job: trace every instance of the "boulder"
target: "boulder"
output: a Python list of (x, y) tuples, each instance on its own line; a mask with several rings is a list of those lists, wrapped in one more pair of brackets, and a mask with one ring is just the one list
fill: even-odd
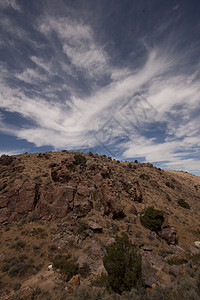
[(200, 249), (199, 249), (195, 247), (191, 246), (190, 245), (189, 250), (192, 255), (196, 255), (200, 254)]
[(129, 182), (127, 186), (126, 187), (126, 192), (130, 195), (134, 202), (135, 201), (141, 203), (143, 199), (142, 191), (140, 187), (139, 183), (136, 179), (134, 182), (130, 183)]
[(81, 211), (86, 211), (86, 212), (90, 211), (93, 207), (92, 196), (91, 189), (87, 186), (87, 182), (81, 181), (78, 186), (74, 197), (73, 208), (74, 209), (78, 209)]
[(35, 208), (38, 213), (43, 219), (56, 218), (60, 217), (61, 218), (67, 215), (68, 212), (73, 209), (73, 203), (74, 197), (76, 190), (76, 188), (72, 186), (67, 186), (56, 184), (52, 185), (50, 185), (43, 187), (41, 191), (40, 198)]
[(149, 261), (148, 257), (143, 255), (142, 260), (142, 276), (143, 280), (153, 283), (157, 283), (158, 279), (156, 274), (156, 270), (153, 267), (150, 260)]
[(87, 248), (87, 253), (88, 253), (94, 256), (99, 257), (103, 257), (105, 253), (105, 249), (100, 243), (100, 242), (93, 239), (90, 244)]
[(80, 268), (83, 267), (83, 266), (86, 262), (89, 266), (90, 268), (91, 269), (94, 263), (94, 260), (90, 258), (87, 254), (83, 254), (78, 258), (77, 262)]
[(138, 213), (136, 207), (133, 205), (132, 205), (129, 211), (130, 213), (136, 215), (137, 217)]
[(171, 227), (168, 222), (166, 215), (163, 223), (161, 227), (161, 231), (157, 234), (163, 239), (167, 241), (166, 242), (170, 245), (176, 245), (177, 241), (176, 236), (177, 232), (175, 228), (176, 227)]
[(95, 232), (102, 232), (102, 226), (97, 223), (98, 222), (93, 221), (89, 221), (88, 224), (89, 228), (93, 230)]
[(194, 244), (196, 247), (200, 249), (200, 241), (195, 241)]
[(145, 245), (141, 248), (145, 251), (147, 251), (151, 252), (153, 250), (151, 246), (149, 245)]
[(103, 206), (103, 215), (111, 215), (113, 219), (122, 219), (125, 217), (124, 208), (121, 203), (120, 199), (120, 195), (118, 191), (116, 189), (114, 180), (108, 179), (106, 180), (105, 180), (100, 189), (100, 199)]
[(78, 275), (75, 275), (70, 279), (69, 284), (74, 285), (79, 285), (80, 283), (80, 274), (76, 274)]

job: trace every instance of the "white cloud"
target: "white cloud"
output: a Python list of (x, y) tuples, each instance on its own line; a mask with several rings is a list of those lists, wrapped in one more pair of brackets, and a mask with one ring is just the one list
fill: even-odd
[(15, 155), (23, 153), (25, 150), (23, 149), (12, 150), (0, 149), (0, 156), (4, 154), (5, 155)]
[[(37, 96), (28, 97), (26, 88), (10, 87), (7, 81), (10, 75), (6, 65), (2, 66), (0, 97), (0, 107), (7, 111), (20, 114), (25, 118), (35, 123), (24, 127), (11, 127), (6, 124), (6, 120), (0, 118), (1, 131), (6, 132), (33, 143), (37, 146), (51, 145), (57, 148), (66, 148), (73, 149), (96, 146), (98, 142), (94, 135), (107, 121), (114, 120), (114, 123), (110, 122), (107, 127), (115, 126), (110, 137), (114, 142), (118, 139), (130, 138), (118, 146), (123, 153), (123, 158), (138, 157), (145, 157), (146, 161), (162, 162), (163, 166), (169, 166), (190, 170), (198, 170), (199, 162), (195, 157), (188, 159), (193, 153), (198, 154), (200, 143), (200, 128), (199, 117), (195, 114), (200, 108), (200, 83), (198, 77), (198, 72), (193, 72), (188, 82), (188, 74), (178, 74), (177, 69), (179, 62), (176, 57), (159, 48), (149, 49), (143, 66), (134, 71), (130, 68), (121, 68), (111, 65), (109, 57), (102, 46), (97, 43), (90, 27), (67, 19), (56, 19), (51, 18), (41, 23), (39, 29), (48, 39), (50, 46), (53, 42), (52, 33), (56, 34), (62, 48), (62, 54), (56, 45), (51, 48), (55, 50), (55, 57), (47, 58), (33, 56), (29, 57), (35, 64), (35, 69), (28, 68), (13, 76), (27, 83), (36, 84), (48, 83), (41, 91), (37, 90)], [(76, 78), (76, 68), (83, 71), (84, 80), (94, 76), (97, 80), (101, 77), (110, 76), (110, 83), (98, 88), (91, 79), (91, 94), (86, 97), (77, 96), (78, 85), (71, 86), (65, 78), (66, 72)], [(163, 122), (166, 126), (162, 142), (158, 141), (155, 137), (144, 137), (144, 130), (149, 130), (149, 126), (155, 122)], [(60, 75), (63, 83), (57, 87), (52, 80), (53, 75)], [(70, 92), (71, 96), (67, 96), (64, 102), (59, 101), (58, 92)], [(55, 68), (56, 62), (60, 65), (64, 74)], [(63, 55), (63, 51), (67, 55), (69, 62)], [(125, 102), (128, 106), (122, 108)]]
[(106, 53), (101, 46), (97, 44), (93, 36), (93, 33), (90, 27), (86, 25), (80, 24), (68, 19), (57, 19), (51, 18), (44, 21), (40, 26), (40, 30), (50, 38), (52, 33), (55, 32), (58, 36), (62, 45), (63, 51), (69, 59), (72, 65), (84, 71), (87, 71), (89, 76), (96, 76), (98, 77), (105, 73), (107, 69), (108, 57)]
[(29, 83), (34, 84), (38, 82), (47, 81), (48, 77), (43, 74), (42, 74), (36, 70), (27, 68), (27, 69), (22, 72), (23, 73), (18, 73), (14, 76), (17, 78), (27, 83)]

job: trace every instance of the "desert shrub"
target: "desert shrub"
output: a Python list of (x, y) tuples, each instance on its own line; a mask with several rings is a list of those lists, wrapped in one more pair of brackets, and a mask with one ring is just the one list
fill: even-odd
[(36, 236), (34, 237), (39, 238), (43, 239), (47, 237), (49, 235), (45, 232), (44, 228), (40, 227), (36, 228), (33, 228), (32, 232), (32, 236)]
[(21, 283), (19, 282), (15, 282), (13, 285), (13, 289), (16, 291), (20, 289), (21, 285)]
[(149, 175), (143, 173), (141, 174), (140, 174), (139, 178), (146, 180), (149, 180)]
[(171, 200), (171, 196), (170, 198), (169, 194), (166, 194), (166, 198), (170, 203)]
[(166, 182), (166, 186), (173, 189), (175, 188), (173, 184), (169, 182)]
[(38, 213), (32, 212), (28, 217), (28, 222), (35, 222), (39, 220), (39, 218), (37, 214)]
[(8, 273), (9, 276), (12, 277), (17, 276), (21, 277), (25, 275), (30, 267), (31, 267), (30, 264), (24, 262), (20, 262), (16, 264), (11, 267)]
[(0, 185), (0, 191), (7, 187), (7, 183), (3, 183), (1, 184)]
[(194, 263), (199, 262), (200, 262), (200, 254), (196, 254), (192, 256), (191, 259)]
[(78, 224), (77, 233), (80, 234), (82, 233), (89, 228), (87, 223), (83, 221), (79, 221)]
[(164, 212), (159, 210), (154, 209), (153, 205), (152, 207), (148, 207), (144, 212), (140, 218), (140, 221), (143, 226), (153, 231), (157, 232), (161, 230), (162, 223), (164, 222)]
[(49, 251), (52, 252), (56, 252), (57, 250), (57, 246), (54, 244), (50, 244), (48, 247)]
[(190, 205), (187, 203), (189, 202), (187, 202), (183, 199), (179, 199), (177, 203), (182, 207), (186, 209), (190, 209)]
[(80, 216), (78, 217), (84, 217), (89, 213), (90, 209), (88, 208), (84, 208), (80, 206), (78, 206), (74, 208), (73, 212), (78, 215)]
[(88, 263), (84, 263), (82, 267), (79, 268), (79, 272), (82, 277), (85, 278), (89, 275), (90, 271), (90, 267), (89, 267)]
[(107, 254), (104, 256), (103, 261), (105, 267), (108, 274), (108, 281), (112, 289), (116, 292), (120, 294), (124, 291), (129, 290), (133, 287), (142, 285), (141, 272), (141, 263), (142, 261), (141, 256), (138, 252), (136, 245), (132, 244), (128, 237), (127, 233), (123, 233), (121, 237), (116, 236), (115, 242), (106, 248)]
[(89, 156), (93, 156), (93, 153), (91, 151), (87, 154), (89, 154)]
[(10, 264), (8, 263), (4, 263), (1, 268), (2, 273), (3, 272), (7, 272), (9, 270), (10, 266)]
[(12, 248), (18, 249), (16, 250), (23, 249), (24, 248), (26, 244), (25, 241), (21, 240), (17, 240), (16, 243), (12, 244), (11, 247)]
[(92, 283), (94, 286), (103, 287), (109, 288), (110, 284), (109, 286), (108, 275), (104, 274), (106, 273), (101, 273), (101, 275), (98, 275), (96, 279), (96, 281), (95, 279)]
[(62, 256), (64, 255), (58, 255), (54, 257), (53, 262), (53, 267), (56, 269), (60, 269), (60, 273), (68, 275), (68, 277), (69, 279), (75, 275), (78, 274), (78, 264), (77, 264), (71, 259), (71, 255), (67, 254), (69, 255)]
[(177, 259), (179, 258), (175, 259), (176, 258), (172, 259), (168, 259), (167, 262), (167, 263), (172, 266), (173, 265), (181, 265), (187, 263), (187, 260), (183, 259)]
[(135, 160), (134, 163), (138, 163), (138, 160)]
[(167, 256), (167, 250), (165, 249), (160, 249), (158, 253), (158, 254), (164, 258)]
[(33, 292), (33, 296), (35, 296), (41, 294), (41, 290), (39, 286), (36, 286)]
[(85, 165), (87, 160), (86, 159), (83, 155), (79, 154), (75, 154), (77, 155), (74, 155), (74, 164), (77, 165)]
[(40, 251), (41, 247), (38, 245), (33, 244), (32, 246), (33, 250), (37, 252)]

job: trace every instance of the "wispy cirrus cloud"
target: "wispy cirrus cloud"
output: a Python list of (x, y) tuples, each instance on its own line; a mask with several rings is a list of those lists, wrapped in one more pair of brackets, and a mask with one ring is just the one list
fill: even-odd
[(55, 32), (62, 46), (62, 50), (65, 54), (70, 62), (74, 67), (79, 69), (85, 72), (90, 76), (96, 76), (98, 77), (106, 74), (107, 66), (109, 58), (108, 56), (101, 46), (96, 43), (93, 34), (92, 29), (87, 25), (78, 23), (69, 19), (63, 18), (58, 19), (56, 18), (48, 18), (40, 24), (40, 31), (45, 34), (47, 38), (51, 40)]
[[(13, 135), (20, 139), (23, 139), (38, 146), (50, 145), (57, 149), (65, 148), (72, 149), (85, 149), (98, 147), (100, 143), (109, 151), (120, 158), (142, 158), (147, 161), (158, 163), (163, 167), (170, 168), (186, 169), (195, 172), (199, 171), (200, 127), (199, 123), (200, 107), (200, 81), (197, 70), (182, 72), (188, 66), (190, 57), (183, 53), (179, 56), (168, 46), (164, 49), (163, 44), (146, 48), (143, 57), (143, 63), (133, 69), (132, 64), (120, 67), (119, 63), (114, 63), (106, 49), (98, 40), (89, 24), (70, 18), (43, 16), (38, 18), (34, 29), (42, 39), (41, 43), (31, 39), (30, 33), (26, 33), (26, 37), (30, 41), (25, 64), (11, 74), (8, 64), (2, 63), (0, 99), (1, 116), (0, 125), (1, 132)], [(4, 116), (4, 112), (21, 115), (28, 122), (23, 125), (11, 125)], [(184, 67), (179, 73), (179, 67), (184, 56), (185, 58)], [(16, 26), (15, 30), (22, 31)], [(17, 38), (22, 38), (19, 34)]]

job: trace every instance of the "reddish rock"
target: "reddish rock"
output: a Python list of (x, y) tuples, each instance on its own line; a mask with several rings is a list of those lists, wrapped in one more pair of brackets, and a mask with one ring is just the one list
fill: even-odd
[(92, 196), (91, 189), (87, 186), (86, 182), (82, 182), (78, 185), (76, 193), (74, 198), (73, 209), (78, 208), (79, 208), (82, 210), (89, 211), (92, 209), (93, 205), (92, 200)]
[(66, 274), (62, 274), (62, 280), (66, 282), (68, 281), (68, 275)]
[(80, 274), (76, 274), (78, 275), (74, 275), (69, 282), (69, 284), (74, 285), (79, 285), (80, 283)]
[(103, 206), (103, 214), (106, 215), (111, 215), (114, 219), (123, 218), (125, 217), (124, 210), (124, 208), (121, 203), (120, 199), (120, 195), (116, 190), (113, 180), (109, 179), (111, 180), (106, 180), (100, 189), (101, 193), (101, 202)]
[(90, 229), (91, 229), (96, 232), (102, 232), (102, 226), (96, 222), (94, 221), (89, 221), (88, 225)]
[(92, 240), (88, 248), (87, 247), (87, 252), (92, 255), (95, 256), (99, 257), (103, 257), (105, 253), (105, 249), (104, 248), (100, 243), (99, 241)]
[(157, 234), (163, 239), (167, 241), (166, 242), (170, 245), (175, 245), (177, 241), (176, 238), (176, 236), (177, 232), (175, 228), (170, 226), (168, 223), (167, 217), (165, 215), (165, 219), (161, 227), (161, 231)]
[(18, 219), (26, 213), (30, 211), (34, 210), (38, 195), (38, 187), (36, 182), (32, 181), (26, 181), (20, 185), (19, 184), (12, 188), (6, 193), (0, 196), (0, 199), (1, 207), (4, 207), (4, 209), (0, 211), (0, 218), (1, 222), (9, 221), (13, 220)]
[(142, 260), (142, 277), (143, 279), (151, 282), (152, 283), (157, 283), (158, 279), (156, 274), (156, 270), (154, 269), (152, 264), (148, 257), (145, 255), (143, 255)]
[(142, 191), (138, 182), (139, 181), (135, 181), (135, 183), (134, 181), (131, 187), (128, 191), (128, 193), (133, 199), (133, 201), (140, 202), (142, 202), (143, 198)]
[(142, 202), (143, 197), (142, 195), (142, 191), (140, 187), (139, 182), (136, 180), (132, 182), (130, 181), (121, 180), (123, 188), (133, 199), (133, 201), (140, 202)]
[(42, 189), (40, 197), (40, 200), (37, 205), (36, 209), (39, 215), (40, 216), (44, 218), (42, 219), (48, 219), (50, 215), (52, 219), (57, 217), (61, 218), (67, 215), (68, 212), (73, 209), (73, 204), (76, 188), (71, 186), (55, 185), (48, 185)]

